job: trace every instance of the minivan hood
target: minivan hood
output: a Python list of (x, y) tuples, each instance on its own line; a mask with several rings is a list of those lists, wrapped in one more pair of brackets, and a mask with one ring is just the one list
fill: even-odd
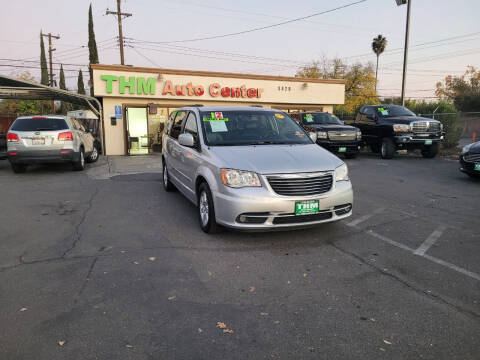
[(333, 170), (343, 163), (339, 158), (326, 150), (315, 144), (307, 144), (303, 145), (267, 145), (245, 146), (216, 146), (210, 147), (211, 154), (217, 156), (221, 163), (221, 167), (243, 170), (252, 171), (263, 174), (312, 172)]

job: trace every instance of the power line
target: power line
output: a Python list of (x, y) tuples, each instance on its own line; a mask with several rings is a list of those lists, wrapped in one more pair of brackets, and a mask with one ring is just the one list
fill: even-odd
[(267, 29), (280, 26), (302, 20), (329, 13), (355, 5), (368, 1), (369, 0), (360, 0), (348, 4), (324, 11), (301, 17), (288, 20), (274, 24), (237, 32), (224, 34), (205, 37), (172, 41), (154, 42), (158, 44), (181, 43), (208, 40), (222, 38), (239, 35)]

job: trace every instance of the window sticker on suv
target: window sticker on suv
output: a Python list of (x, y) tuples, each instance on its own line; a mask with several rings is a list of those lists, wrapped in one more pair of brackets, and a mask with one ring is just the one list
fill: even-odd
[(203, 121), (228, 121), (228, 118), (224, 118), (222, 112), (211, 112), (210, 115), (210, 117), (206, 116), (203, 117)]
[(383, 115), (388, 116), (389, 114), (388, 110), (381, 107), (376, 109), (378, 110), (377, 111), (381, 113)]
[(285, 118), (283, 117), (285, 116), (279, 113), (275, 113), (275, 117), (281, 119)]
[(312, 114), (306, 114), (304, 117), (304, 118), (308, 123), (312, 123), (314, 121), (313, 116)]

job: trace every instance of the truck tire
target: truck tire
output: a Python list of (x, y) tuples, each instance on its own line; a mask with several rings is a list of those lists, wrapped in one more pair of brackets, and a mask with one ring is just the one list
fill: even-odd
[(381, 156), (384, 159), (391, 159), (394, 157), (396, 150), (396, 146), (394, 141), (390, 138), (383, 138), (380, 150)]
[(14, 173), (24, 173), (26, 171), (27, 165), (25, 164), (19, 164), (11, 163), (11, 166)]
[(433, 158), (437, 155), (439, 150), (439, 146), (438, 143), (435, 143), (429, 146), (425, 146), (421, 151), (423, 157), (426, 158)]

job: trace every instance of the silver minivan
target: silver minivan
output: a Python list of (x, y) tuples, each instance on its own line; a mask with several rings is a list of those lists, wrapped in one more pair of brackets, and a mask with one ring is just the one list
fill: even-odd
[(163, 184), (166, 191), (179, 190), (198, 207), (198, 213), (201, 229), (208, 233), (215, 232), (219, 225), (236, 229), (259, 230), (304, 227), (345, 218), (352, 214), (353, 192), (346, 165), (341, 159), (315, 144), (316, 133), (308, 133), (285, 113), (277, 110), (257, 107), (214, 107), (190, 106), (171, 112), (163, 139)]
[(13, 171), (17, 173), (24, 172), (29, 164), (40, 163), (65, 162), (72, 163), (73, 169), (78, 171), (83, 170), (86, 162), (94, 162), (98, 160), (99, 151), (94, 138), (90, 132), (86, 129), (82, 123), (73, 118), (68, 118), (64, 116), (50, 115), (43, 115), (41, 116), (23, 116), (18, 118), (14, 121), (7, 134), (7, 157), (11, 164)]

